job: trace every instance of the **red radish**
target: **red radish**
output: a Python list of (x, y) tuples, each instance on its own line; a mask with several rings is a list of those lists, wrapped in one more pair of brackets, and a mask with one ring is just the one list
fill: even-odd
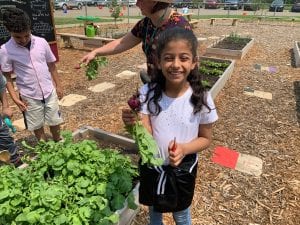
[(138, 112), (136, 111), (140, 111), (141, 103), (138, 97), (138, 95), (134, 95), (128, 100), (127, 104), (128, 102), (128, 104), (132, 110)]
[(140, 120), (138, 116), (138, 113), (141, 109), (141, 102), (139, 98), (141, 96), (137, 90), (130, 98), (127, 102), (130, 108), (131, 108), (131, 112), (132, 116), (135, 116), (135, 120), (134, 124), (129, 125), (125, 125), (127, 130), (132, 136), (135, 141), (135, 142), (138, 147), (138, 151), (141, 157), (141, 165), (146, 164), (150, 166), (160, 166), (164, 163), (162, 158), (157, 158), (158, 152), (158, 147), (156, 142), (152, 135), (144, 126)]
[(75, 69), (81, 69), (81, 64), (77, 64), (74, 68)]

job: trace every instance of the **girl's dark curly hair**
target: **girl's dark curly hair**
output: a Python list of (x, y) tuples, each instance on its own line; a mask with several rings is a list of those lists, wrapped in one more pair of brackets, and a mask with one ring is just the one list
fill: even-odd
[[(198, 42), (196, 37), (192, 31), (179, 27), (175, 27), (167, 29), (160, 34), (157, 43), (156, 54), (158, 61), (160, 61), (162, 52), (165, 48), (171, 41), (176, 41), (181, 40), (187, 42), (189, 46), (193, 56), (193, 60), (197, 60), (197, 52)], [(163, 91), (165, 91), (165, 86), (166, 80), (163, 74), (161, 69), (157, 67), (153, 70), (153, 74), (150, 74), (151, 80), (149, 84), (149, 90), (146, 96), (145, 102), (149, 101), (147, 107), (150, 113), (154, 115), (158, 115), (161, 111), (161, 107), (158, 102), (161, 100)], [(194, 115), (201, 110), (203, 105), (207, 107), (210, 111), (211, 110), (207, 104), (205, 94), (206, 91), (201, 81), (202, 80), (202, 76), (199, 71), (197, 64), (194, 69), (190, 73), (187, 78), (187, 82), (188, 81), (193, 91), (190, 101), (194, 107)]]
[(31, 21), (27, 13), (24, 11), (18, 8), (14, 7), (5, 7), (0, 9), (0, 19), (8, 31), (11, 32), (19, 33), (31, 30)]

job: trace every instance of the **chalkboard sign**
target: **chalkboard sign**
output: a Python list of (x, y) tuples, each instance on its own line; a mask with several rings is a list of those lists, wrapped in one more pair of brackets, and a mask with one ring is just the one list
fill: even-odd
[[(32, 34), (45, 38), (50, 43), (56, 41), (55, 34), (54, 26), (52, 18), (51, 4), (51, 0), (0, 0), (0, 7), (15, 7), (19, 8), (23, 10), (28, 14), (32, 21)], [(10, 35), (4, 26), (0, 24), (0, 45), (6, 42), (10, 37)]]

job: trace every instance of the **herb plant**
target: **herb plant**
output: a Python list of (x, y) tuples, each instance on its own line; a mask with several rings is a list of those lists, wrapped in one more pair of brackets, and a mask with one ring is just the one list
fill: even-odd
[(0, 224), (25, 225), (29, 224), (78, 225), (97, 225), (95, 224), (108, 225), (117, 223), (119, 219), (116, 210), (123, 208), (127, 196), (128, 207), (135, 209), (134, 198), (131, 193), (133, 180), (137, 175), (137, 169), (132, 164), (130, 159), (111, 149), (98, 149), (96, 143), (90, 140), (86, 140), (73, 144), (71, 134), (66, 134), (64, 142), (56, 143), (52, 141), (46, 142), (41, 142), (34, 148), (30, 149), (37, 153), (37, 160), (28, 162), (29, 166), (23, 169), (15, 168), (11, 166), (4, 166), (0, 167)]

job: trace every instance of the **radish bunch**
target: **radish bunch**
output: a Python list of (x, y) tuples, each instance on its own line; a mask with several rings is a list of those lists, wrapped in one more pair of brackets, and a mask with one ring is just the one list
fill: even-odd
[[(163, 163), (163, 159), (159, 158), (158, 151), (158, 146), (156, 142), (153, 137), (143, 125), (141, 121), (137, 120), (134, 125), (130, 126), (126, 126), (127, 131), (131, 134), (136, 143), (138, 147), (139, 154), (141, 158), (141, 164), (146, 164), (149, 166), (161, 166)], [(138, 118), (137, 114), (141, 109), (141, 103), (139, 99), (139, 94), (137, 93), (132, 96), (127, 102), (131, 109), (136, 115), (136, 118)]]
[(96, 78), (98, 75), (98, 70), (101, 66), (102, 67), (106, 66), (108, 62), (106, 57), (96, 57), (87, 64), (82, 63), (75, 67), (75, 69), (79, 69), (83, 67), (87, 68), (86, 69), (86, 75), (88, 79), (88, 80), (92, 80)]

